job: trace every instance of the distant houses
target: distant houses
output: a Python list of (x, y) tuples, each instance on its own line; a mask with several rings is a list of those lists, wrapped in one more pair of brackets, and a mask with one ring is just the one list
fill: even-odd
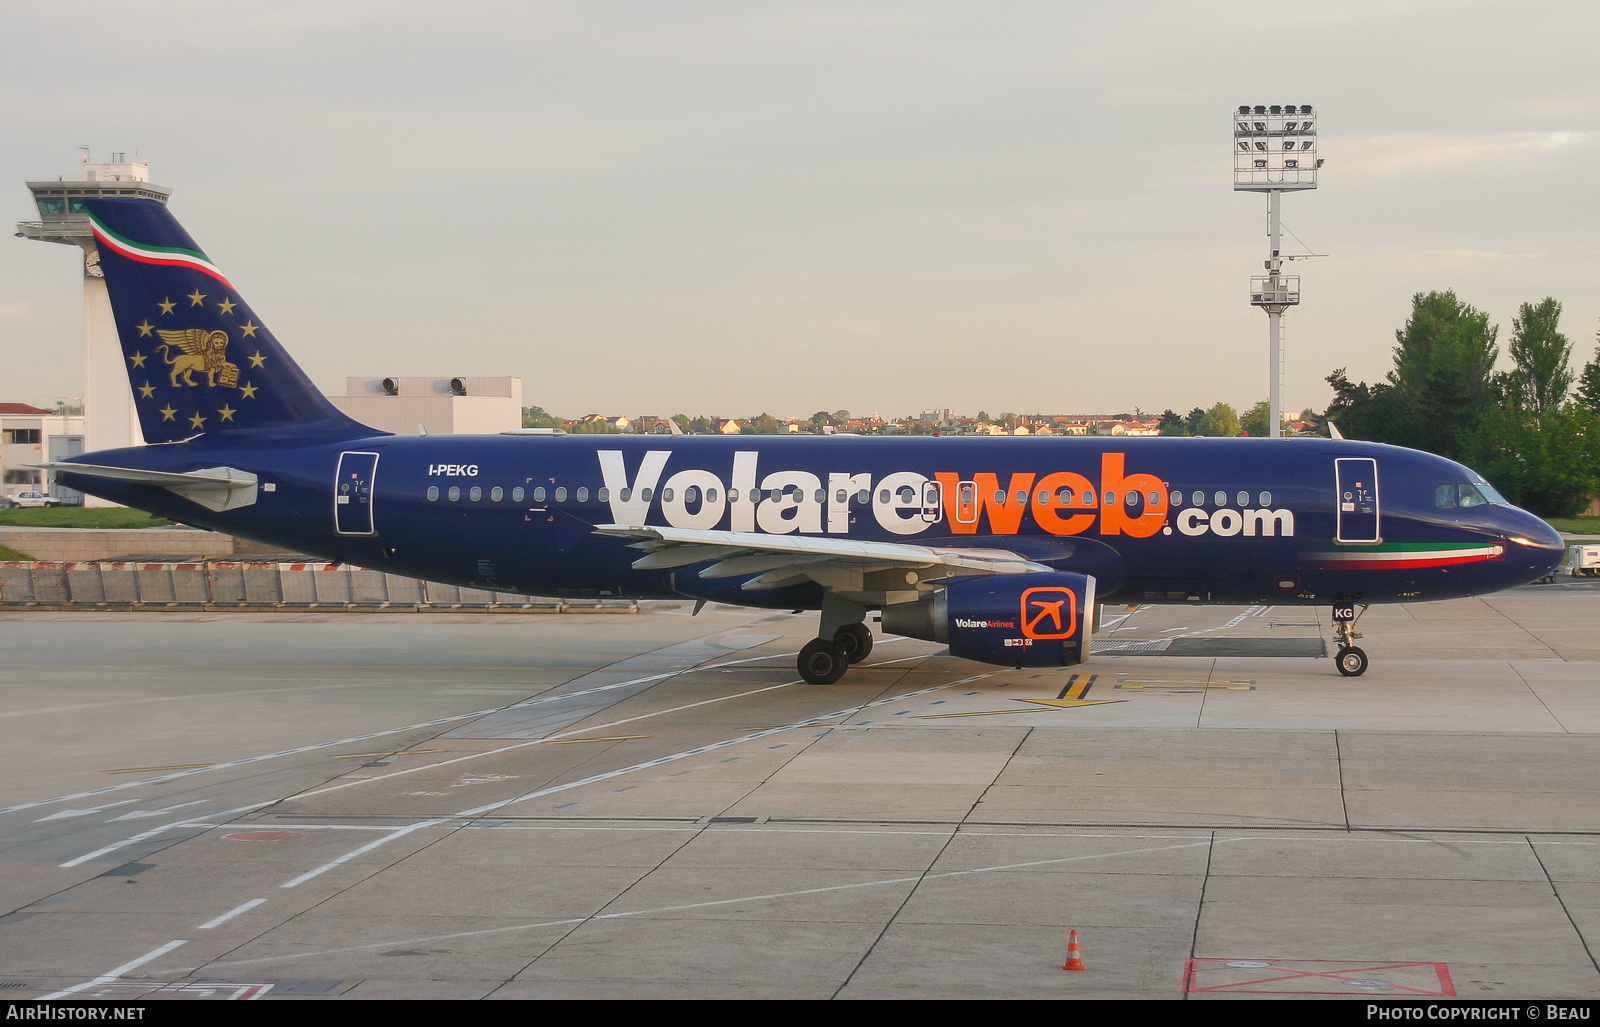
[[(780, 419), (764, 413), (756, 417), (741, 418), (640, 415), (636, 416), (591, 413), (569, 421), (554, 417), (537, 408), (527, 408), (524, 420), (530, 426), (559, 428), (577, 433), (744, 435), (796, 434), (876, 434), (909, 435), (1151, 437), (1160, 435), (1160, 420), (1126, 415), (1086, 414), (1006, 414), (996, 418), (955, 415), (948, 409), (924, 411), (918, 416), (886, 419), (877, 414), (850, 418), (846, 412)], [(1297, 421), (1286, 427), (1295, 433), (1316, 433), (1317, 424)]]

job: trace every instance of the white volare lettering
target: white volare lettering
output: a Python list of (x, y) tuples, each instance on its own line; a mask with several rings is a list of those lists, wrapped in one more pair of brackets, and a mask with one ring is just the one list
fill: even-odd
[(634, 480), (630, 483), (627, 477), (622, 451), (598, 451), (597, 455), (600, 463), (604, 484), (610, 495), (609, 503), (613, 523), (627, 525), (644, 525), (656, 487), (670, 455), (670, 451), (648, 451), (642, 460)]
[(828, 488), (829, 494), (827, 520), (827, 532), (841, 534), (848, 533), (850, 528), (850, 503), (860, 491), (870, 491), (872, 485), (871, 476), (867, 474), (848, 475), (843, 473), (833, 472), (828, 475), (829, 484)]
[(754, 532), (756, 524), (756, 504), (750, 500), (750, 494), (756, 487), (757, 477), (758, 451), (735, 451), (730, 488), (740, 496), (739, 501), (731, 501), (730, 512), (730, 530), (737, 532)]
[(904, 535), (914, 534), (927, 529), (930, 524), (922, 519), (921, 497), (923, 486), (928, 480), (925, 476), (915, 472), (897, 472), (880, 479), (874, 499), (873, 512), (880, 526), (893, 533)]
[(822, 505), (813, 501), (813, 493), (822, 486), (817, 475), (803, 471), (777, 471), (764, 476), (760, 488), (772, 494), (760, 502), (756, 513), (757, 523), (762, 531), (775, 534), (784, 534), (798, 531), (809, 534), (822, 532)]
[[(661, 494), (661, 511), (670, 526), (688, 529), (712, 529), (721, 521), (727, 502), (723, 499), (724, 487), (720, 479), (709, 470), (689, 469), (675, 473), (666, 483)], [(691, 492), (697, 489), (700, 497), (697, 510), (692, 512), (688, 509)]]

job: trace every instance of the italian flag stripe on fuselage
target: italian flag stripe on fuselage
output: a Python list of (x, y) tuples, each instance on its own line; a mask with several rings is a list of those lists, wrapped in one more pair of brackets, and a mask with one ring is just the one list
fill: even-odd
[(1490, 560), (1502, 555), (1505, 547), (1495, 544), (1471, 543), (1437, 544), (1391, 543), (1365, 548), (1342, 548), (1335, 550), (1300, 553), (1302, 564), (1324, 570), (1382, 569), (1389, 570), (1441, 567)]
[(163, 247), (138, 243), (115, 234), (90, 213), (91, 224), (97, 243), (129, 259), (146, 264), (185, 267), (205, 274), (231, 289), (232, 285), (202, 252), (176, 247)]

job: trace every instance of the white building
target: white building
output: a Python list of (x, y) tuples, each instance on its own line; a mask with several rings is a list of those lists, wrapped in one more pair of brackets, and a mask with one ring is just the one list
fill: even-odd
[(0, 494), (8, 498), (22, 491), (44, 491), (68, 503), (82, 503), (82, 493), (55, 485), (53, 472), (46, 472), (30, 465), (63, 459), (84, 453), (84, 417), (76, 415), (61, 415), (20, 403), (0, 403)]
[(440, 434), (493, 434), (522, 427), (522, 378), (514, 377), (389, 377), (380, 378), (348, 377), (346, 396), (328, 396), (333, 405), (348, 416), (368, 426), (401, 435)]

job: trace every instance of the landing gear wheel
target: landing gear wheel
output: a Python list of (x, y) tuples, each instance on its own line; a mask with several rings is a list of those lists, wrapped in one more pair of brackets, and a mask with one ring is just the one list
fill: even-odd
[(857, 623), (843, 626), (835, 633), (833, 641), (844, 653), (846, 658), (850, 664), (857, 664), (863, 661), (870, 653), (873, 647), (873, 637), (870, 629), (865, 624)]
[(798, 668), (801, 677), (809, 684), (833, 684), (842, 678), (849, 664), (845, 651), (836, 643), (828, 639), (816, 638), (806, 644), (799, 653)]
[(1343, 676), (1354, 677), (1363, 675), (1368, 666), (1368, 657), (1361, 648), (1352, 646), (1339, 649), (1336, 655), (1336, 663), (1339, 671)]

